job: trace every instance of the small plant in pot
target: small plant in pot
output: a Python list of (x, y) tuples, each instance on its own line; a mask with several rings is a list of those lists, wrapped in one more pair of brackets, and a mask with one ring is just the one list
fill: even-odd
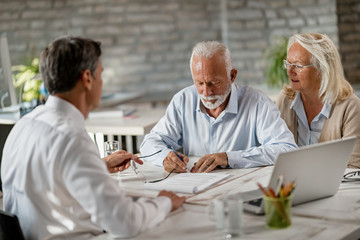
[(40, 90), (42, 85), (42, 81), (40, 77), (39, 70), (39, 58), (34, 58), (26, 61), (26, 64), (16, 65), (12, 67), (14, 83), (14, 87), (18, 94), (19, 98), (19, 102), (22, 102), (21, 109), (22, 115), (31, 111), (35, 107), (40, 104), (44, 103), (44, 97), (40, 94)]
[(276, 44), (272, 45), (265, 53), (266, 72), (265, 73), (267, 79), (267, 83), (270, 87), (274, 87), (281, 88), (284, 84), (288, 83), (288, 77), (286, 71), (286, 70), (283, 66), (283, 60), (286, 59), (287, 55), (287, 38), (283, 37), (285, 38), (281, 38), (277, 39)]

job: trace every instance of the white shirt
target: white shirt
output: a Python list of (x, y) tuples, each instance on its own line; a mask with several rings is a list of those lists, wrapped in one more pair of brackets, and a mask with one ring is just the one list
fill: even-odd
[(297, 94), (290, 107), (290, 108), (294, 110), (297, 116), (298, 120), (298, 146), (304, 146), (313, 144), (318, 143), (323, 127), (325, 120), (329, 118), (332, 106), (327, 99), (323, 106), (321, 111), (311, 122), (310, 127), (309, 127), (306, 115), (300, 93)]
[(139, 232), (154, 226), (164, 219), (171, 210), (171, 200), (166, 197), (160, 197), (153, 200), (141, 198), (136, 201), (126, 195), (119, 187), (116, 180), (109, 175), (105, 162), (101, 159), (97, 148), (88, 135), (85, 129), (85, 121), (81, 112), (68, 102), (56, 97), (50, 96), (45, 105), (39, 107), (19, 120), (10, 133), (4, 147), (1, 170), (1, 174), (3, 182), (3, 200), (4, 210), (17, 215), (26, 239), (33, 240), (42, 239), (46, 236), (68, 232), (85, 232), (77, 235), (76, 239), (88, 239), (92, 235), (100, 234), (104, 230), (116, 237), (126, 237), (133, 236)]
[(183, 146), (183, 153), (188, 156), (201, 156), (214, 153), (226, 152), (228, 159), (229, 166), (233, 168), (247, 168), (261, 166), (272, 165), (279, 153), (293, 150), (297, 148), (293, 135), (288, 129), (286, 124), (280, 116), (280, 113), (275, 104), (265, 95), (258, 91), (246, 86), (240, 88), (233, 83), (229, 103), (223, 111), (216, 119), (210, 116), (203, 110), (199, 95), (194, 85), (186, 88), (177, 93), (173, 98), (168, 107), (165, 115), (154, 127), (148, 135), (146, 135), (139, 149), (144, 156), (155, 152), (161, 149), (160, 153), (146, 159), (161, 167), (163, 161), (169, 152), (172, 145), (176, 150)]

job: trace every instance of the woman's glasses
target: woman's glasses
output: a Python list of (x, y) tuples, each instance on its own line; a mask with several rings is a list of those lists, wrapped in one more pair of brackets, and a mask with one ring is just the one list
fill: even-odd
[(292, 64), (285, 60), (283, 60), (284, 68), (288, 70), (291, 69), (295, 72), (301, 73), (304, 68), (314, 66), (313, 64), (308, 65), (304, 65)]

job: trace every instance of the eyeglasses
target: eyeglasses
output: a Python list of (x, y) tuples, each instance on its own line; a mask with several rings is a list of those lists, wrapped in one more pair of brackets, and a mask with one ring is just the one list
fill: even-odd
[(344, 175), (343, 178), (342, 182), (347, 182), (360, 181), (360, 171), (351, 171), (353, 172), (349, 172)]
[(302, 65), (292, 64), (285, 60), (283, 60), (283, 64), (284, 68), (288, 70), (291, 69), (295, 72), (301, 73), (304, 68), (314, 66), (313, 64), (307, 65)]
[(142, 158), (146, 158), (152, 156), (161, 152), (162, 150), (163, 149), (159, 150), (158, 151), (148, 155), (142, 156), (137, 157), (140, 159)]
[[(167, 178), (172, 174), (174, 170), (173, 170), (165, 177), (160, 179), (154, 180), (146, 180), (146, 178), (144, 174), (138, 169), (136, 164), (134, 160), (131, 161), (131, 166), (137, 176), (142, 182), (147, 183), (152, 183), (159, 182), (166, 179)], [(146, 158), (154, 155), (161, 152), (163, 150), (160, 150), (156, 152), (145, 156), (142, 156), (138, 157), (139, 159), (144, 158)]]

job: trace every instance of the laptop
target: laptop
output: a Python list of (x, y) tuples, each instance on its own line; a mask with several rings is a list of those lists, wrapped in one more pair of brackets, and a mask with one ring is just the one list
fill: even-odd
[[(302, 147), (297, 150), (289, 152), (280, 153), (275, 163), (268, 187), (275, 189), (280, 175), (283, 175), (283, 181), (288, 184), (295, 179), (296, 187), (293, 193), (292, 204), (295, 205), (323, 198), (332, 196), (337, 193), (340, 184), (356, 141), (358, 137), (349, 137), (349, 138), (326, 142)], [(257, 214), (264, 214), (264, 208), (262, 199), (263, 195), (259, 189), (251, 191), (238, 193), (244, 201), (243, 206), (245, 211), (251, 212)]]

